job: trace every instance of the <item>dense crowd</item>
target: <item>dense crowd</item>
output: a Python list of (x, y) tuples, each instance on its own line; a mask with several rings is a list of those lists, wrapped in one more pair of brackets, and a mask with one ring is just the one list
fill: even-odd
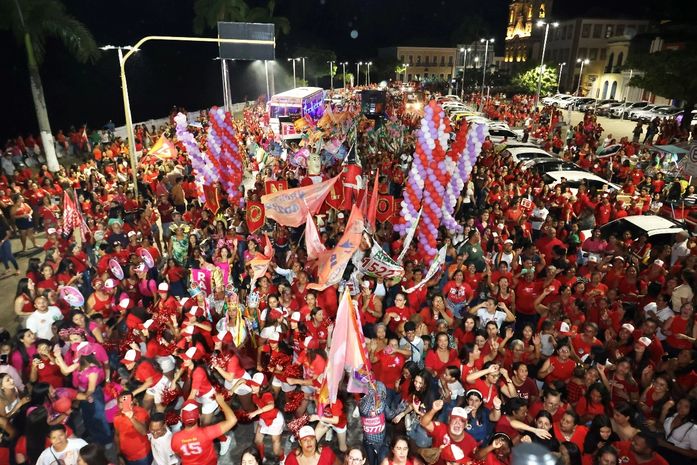
[[(210, 465), (228, 454), (241, 423), (254, 423), (254, 444), (239, 457), (242, 465), (283, 462), (294, 465), (332, 465), (343, 459), (351, 465), (510, 464), (512, 450), (525, 442), (543, 445), (564, 465), (663, 464), (697, 458), (697, 336), (694, 313), (697, 240), (679, 233), (672, 243), (654, 247), (646, 236), (602, 236), (597, 227), (622, 216), (651, 214), (694, 193), (694, 188), (668, 167), (668, 163), (632, 137), (611, 138), (590, 112), (577, 126), (564, 126), (562, 113), (554, 108), (532, 110), (529, 97), (515, 96), (508, 101), (492, 99), (483, 106), (486, 115), (525, 128), (527, 138), (540, 140), (544, 148), (622, 185), (618, 193), (583, 185), (573, 190), (563, 184), (552, 187), (531, 170), (523, 171), (500, 145), (487, 140), (454, 212), (465, 231), (460, 235), (440, 228), (439, 245), (447, 245), (446, 266), (423, 287), (405, 292), (423, 279), (428, 268), (412, 243), (403, 261), (404, 275), (396, 279), (364, 278), (352, 292), (360, 317), (373, 374), (369, 393), (354, 396), (343, 391), (335, 404), (321, 405), (319, 395), (343, 283), (319, 292), (310, 289), (317, 272), (304, 247), (303, 230), (268, 222), (260, 232), (248, 233), (244, 205), (229, 205), (221, 191), (219, 211), (211, 211), (203, 204), (183, 146), (177, 142), (179, 157), (140, 166), (138, 198), (130, 179), (126, 147), (106, 128), (91, 140), (73, 134), (63, 140), (76, 153), (91, 152), (85, 160), (54, 173), (5, 163), (4, 158), (41, 152), (25, 140), (4, 153), (0, 257), (8, 273), (20, 274), (14, 303), (17, 331), (0, 331), (0, 463), (43, 465), (102, 465), (109, 462), (130, 465)], [(342, 168), (325, 166), (319, 175), (290, 163), (291, 157), (258, 157), (259, 149), (273, 154), (274, 140), (260, 106), (249, 107), (237, 125), (239, 140), (257, 177), (245, 185), (245, 200), (256, 201), (265, 193), (265, 181), (286, 180), (289, 189), (328, 178)], [(408, 134), (398, 152), (372, 146), (371, 125), (359, 125), (358, 152), (367, 186), (376, 168), (380, 170), (380, 191), (400, 197), (414, 140)], [(349, 219), (346, 213), (330, 208), (318, 226), (323, 244), (335, 246)], [(378, 226), (374, 239), (396, 260), (404, 241), (386, 222)], [(275, 257), (265, 276), (253, 282), (251, 263), (257, 253), (271, 247)], [(138, 150), (147, 149), (160, 134), (175, 135), (171, 123), (160, 128), (138, 127)], [(84, 228), (65, 229), (66, 199), (73, 199), (84, 217)], [(26, 270), (19, 270), (10, 245), (14, 233), (21, 238), (22, 251), (33, 254)], [(408, 132), (418, 125), (418, 119), (395, 107), (389, 116)], [(612, 156), (601, 155), (604, 148), (618, 145)], [(361, 445), (353, 445), (349, 436), (362, 437)], [(78, 289), (84, 301), (64, 290)], [(34, 232), (46, 232), (39, 244)], [(287, 429), (291, 443), (281, 440)], [(204, 147), (204, 130), (197, 138)]]

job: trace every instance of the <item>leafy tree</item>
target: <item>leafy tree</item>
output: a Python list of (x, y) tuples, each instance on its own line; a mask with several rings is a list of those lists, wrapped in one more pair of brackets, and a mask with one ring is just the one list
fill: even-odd
[(194, 33), (201, 34), (208, 29), (216, 29), (219, 21), (253, 22), (262, 23), (270, 22), (275, 24), (277, 32), (281, 34), (288, 34), (290, 30), (290, 23), (287, 18), (279, 16), (274, 16), (275, 4), (275, 0), (269, 0), (266, 7), (251, 7), (243, 0), (196, 0), (194, 4)]
[(66, 12), (65, 6), (58, 0), (0, 0), (0, 30), (10, 31), (15, 37), (18, 43), (23, 45), (26, 51), (31, 90), (38, 122), (39, 129), (48, 167), (52, 171), (59, 171), (59, 165), (57, 160), (39, 68), (46, 52), (46, 43), (49, 38), (58, 38), (79, 62), (93, 61), (98, 55), (98, 49), (95, 40), (85, 25)]
[[(539, 70), (539, 66), (520, 73), (513, 78), (512, 82), (515, 86), (519, 87), (529, 93), (534, 94), (537, 92), (538, 81), (540, 75)], [(545, 66), (542, 73), (541, 96), (552, 92), (556, 90), (557, 82), (557, 70), (551, 67)]]
[(692, 111), (697, 103), (697, 55), (697, 40), (693, 40), (684, 43), (684, 47), (678, 50), (665, 50), (658, 52), (639, 55), (630, 58), (626, 66), (642, 73), (633, 76), (629, 83), (630, 86), (642, 88), (656, 94), (667, 98), (684, 100), (684, 110), (681, 126), (686, 129), (690, 128), (692, 117)]

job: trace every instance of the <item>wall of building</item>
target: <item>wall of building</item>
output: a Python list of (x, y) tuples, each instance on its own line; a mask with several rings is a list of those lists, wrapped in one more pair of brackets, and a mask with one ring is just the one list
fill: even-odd
[(413, 47), (400, 46), (384, 49), (380, 49), (379, 56), (389, 56), (405, 64), (409, 65), (407, 69), (407, 80), (422, 80), (428, 78), (434, 78), (448, 80), (452, 78), (456, 63), (457, 53), (455, 48), (419, 47)]

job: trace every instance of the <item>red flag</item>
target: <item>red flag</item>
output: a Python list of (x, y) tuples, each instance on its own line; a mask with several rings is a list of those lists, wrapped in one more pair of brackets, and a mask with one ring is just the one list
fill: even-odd
[(288, 189), (288, 185), (287, 180), (284, 179), (280, 180), (275, 181), (271, 180), (267, 180), (265, 183), (265, 194), (271, 194), (279, 191)]
[(376, 220), (382, 223), (387, 222), (391, 220), (395, 212), (395, 206), (394, 197), (390, 195), (379, 195), (376, 207)]
[(264, 206), (261, 202), (255, 201), (247, 201), (246, 220), (248, 228), (250, 234), (252, 234), (258, 230), (264, 225), (265, 219), (265, 211)]
[(344, 201), (343, 182), (341, 179), (338, 179), (336, 183), (332, 187), (325, 201), (328, 206), (337, 210), (342, 209), (343, 201)]
[(76, 228), (80, 228), (80, 235), (83, 242), (86, 238), (86, 234), (89, 230), (89, 229), (83, 217), (77, 207), (78, 206), (66, 189), (63, 198), (63, 222), (62, 229), (64, 234), (71, 234)]
[(148, 155), (155, 157), (161, 160), (168, 160), (176, 158), (177, 154), (177, 151), (173, 143), (169, 140), (162, 134), (158, 140), (151, 148), (148, 153)]
[(218, 192), (217, 185), (205, 184), (203, 186), (203, 190), (205, 198), (205, 208), (211, 211), (213, 215), (216, 215), (220, 208), (220, 204)]
[(368, 226), (370, 231), (375, 231), (376, 216), (377, 210), (378, 199), (379, 175), (379, 170), (377, 170), (374, 181), (373, 189), (366, 214), (366, 218)]

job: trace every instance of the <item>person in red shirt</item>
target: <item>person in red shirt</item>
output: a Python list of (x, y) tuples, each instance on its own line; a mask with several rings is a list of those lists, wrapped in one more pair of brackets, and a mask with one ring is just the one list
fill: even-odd
[(391, 338), (386, 347), (372, 354), (371, 359), (377, 380), (383, 382), (386, 388), (394, 390), (397, 382), (401, 377), (404, 364), (406, 360), (405, 355), (400, 352), (397, 338)]
[[(209, 426), (199, 427), (200, 414), (198, 405), (193, 399), (185, 402), (181, 412), (181, 421), (184, 426), (182, 430), (173, 434), (171, 442), (172, 451), (181, 458), (182, 465), (218, 465), (218, 455), (215, 451), (213, 443), (216, 438), (224, 435), (237, 424), (237, 419), (233, 411), (226, 403), (224, 397), (220, 394), (216, 394), (215, 399), (224, 415), (224, 421)], [(222, 442), (219, 454), (223, 456), (227, 454), (231, 441), (228, 437), (227, 442)]]
[(443, 294), (445, 298), (446, 306), (452, 311), (454, 315), (459, 316), (463, 313), (462, 310), (466, 307), (473, 296), (474, 292), (472, 288), (468, 283), (464, 282), (464, 273), (460, 269), (454, 272), (451, 280), (447, 282), (443, 289)]
[(560, 344), (557, 348), (556, 353), (544, 362), (538, 373), (538, 379), (544, 379), (546, 384), (549, 385), (555, 381), (563, 381), (565, 382), (570, 379), (574, 369), (576, 366), (576, 362), (571, 357), (571, 347), (567, 344)]
[(398, 292), (395, 297), (395, 305), (386, 309), (383, 319), (383, 323), (387, 325), (392, 332), (396, 332), (397, 327), (400, 322), (407, 321), (413, 313), (413, 310), (407, 306), (407, 301), (406, 294), (402, 292)]
[(655, 436), (648, 432), (644, 431), (639, 431), (631, 441), (621, 441), (615, 444), (618, 454), (618, 462), (624, 465), (668, 465), (668, 461), (656, 452), (658, 445), (658, 441)]
[(271, 435), (273, 452), (277, 456), (278, 461), (282, 463), (285, 457), (281, 443), (281, 435), (285, 426), (284, 418), (280, 410), (276, 408), (273, 396), (270, 390), (270, 384), (263, 373), (257, 373), (246, 383), (252, 388), (252, 400), (257, 409), (247, 414), (250, 419), (258, 418), (257, 424), (255, 428), (255, 437), (254, 441), (258, 451), (263, 461), (264, 455), (264, 435)]
[(346, 453), (348, 449), (346, 442), (347, 428), (347, 419), (343, 403), (339, 398), (333, 404), (325, 405), (321, 415), (312, 415), (309, 421), (319, 421), (315, 429), (316, 437), (322, 438), (331, 427), (337, 434), (338, 447), (342, 453)]
[[(472, 457), (477, 447), (477, 441), (466, 431), (467, 427), (467, 411), (461, 407), (455, 407), (451, 411), (447, 425), (433, 420), (434, 418), (443, 407), (444, 402), (440, 399), (433, 402), (431, 410), (422, 416), (420, 423), (427, 433), (432, 439), (432, 447), (439, 447), (441, 448), (450, 444), (455, 444), (460, 448), (466, 457)], [(441, 456), (436, 465), (446, 465), (445, 459)]]
[[(162, 395), (164, 391), (170, 387), (170, 379), (164, 376), (158, 364), (147, 359), (141, 358), (140, 352), (130, 348), (126, 353), (121, 361), (122, 365), (128, 370), (132, 372), (132, 378), (141, 385), (133, 391), (133, 395), (137, 395), (144, 391), (143, 405), (149, 412), (154, 403), (158, 412), (165, 412), (165, 407), (162, 403)], [(149, 326), (148, 323), (152, 324), (152, 320), (148, 320), (143, 326)]]
[(118, 398), (119, 413), (114, 418), (113, 424), (115, 430), (114, 439), (115, 447), (118, 453), (124, 460), (127, 465), (141, 465), (151, 463), (153, 459), (148, 434), (149, 415), (147, 410), (137, 405), (133, 405), (133, 394), (128, 391), (123, 391)]

